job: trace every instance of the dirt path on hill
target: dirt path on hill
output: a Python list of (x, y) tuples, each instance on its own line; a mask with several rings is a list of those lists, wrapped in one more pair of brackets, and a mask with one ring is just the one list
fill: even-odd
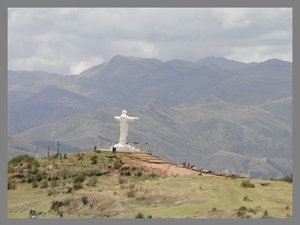
[[(147, 153), (134, 153), (132, 154), (126, 154), (122, 155), (122, 158), (129, 160), (133, 163), (136, 164), (140, 165), (145, 173), (154, 173), (160, 175), (173, 176), (177, 175), (181, 176), (192, 175), (199, 175), (199, 171), (196, 171), (178, 166), (169, 162), (169, 161), (159, 158), (161, 157), (151, 155)], [(203, 174), (202, 172), (202, 175), (207, 176), (212, 176), (209, 174)]]

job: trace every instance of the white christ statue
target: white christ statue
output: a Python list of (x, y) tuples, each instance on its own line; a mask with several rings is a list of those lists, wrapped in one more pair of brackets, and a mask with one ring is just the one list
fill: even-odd
[(140, 118), (136, 117), (131, 117), (127, 116), (127, 112), (126, 110), (122, 110), (122, 112), (121, 116), (115, 116), (116, 121), (120, 122), (120, 132), (119, 147), (120, 145), (125, 146), (126, 144), (126, 138), (128, 134), (128, 123), (134, 121)]

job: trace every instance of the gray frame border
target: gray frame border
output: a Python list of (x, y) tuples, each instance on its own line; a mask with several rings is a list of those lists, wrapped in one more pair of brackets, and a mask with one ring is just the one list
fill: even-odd
[[(299, 195), (297, 195), (293, 191), (293, 215), (292, 219), (258, 219), (242, 220), (238, 219), (234, 220), (228, 219), (154, 219), (150, 220), (120, 219), (53, 219), (49, 220), (45, 219), (30, 220), (22, 219), (7, 219), (7, 181), (6, 177), (7, 171), (7, 115), (8, 117), (7, 109), (7, 8), (14, 7), (289, 7), (293, 8), (293, 43), (299, 39), (298, 31), (295, 29), (296, 21), (299, 21), (296, 0), (284, 0), (286, 1), (276, 0), (272, 1), (268, 0), (257, 0), (241, 2), (237, 0), (212, 0), (208, 2), (202, 2), (195, 0), (190, 0), (182, 1), (178, 0), (168, 1), (161, 1), (155, 0), (151, 1), (127, 0), (104, 0), (100, 2), (96, 0), (87, 0), (83, 1), (77, 0), (54, 0), (46, 2), (42, 2), (38, 0), (11, 0), (9, 1), (1, 1), (0, 6), (0, 20), (1, 30), (5, 30), (6, 32), (0, 32), (0, 51), (1, 55), (0, 68), (1, 72), (0, 81), (0, 98), (1, 102), (0, 113), (0, 132), (1, 154), (4, 157), (0, 157), (0, 174), (4, 182), (0, 182), (1, 197), (0, 200), (0, 218), (1, 224), (58, 224), (62, 223), (75, 225), (84, 223), (91, 224), (144, 224), (156, 224), (164, 223), (171, 224), (175, 223), (196, 224), (202, 223), (209, 224), (273, 224), (296, 224), (296, 221), (300, 221), (300, 217), (297, 211), (300, 207)], [(300, 83), (300, 78), (294, 74), (299, 74), (299, 67), (293, 66), (293, 136), (299, 135), (299, 121), (296, 120), (296, 115), (299, 115), (299, 97), (299, 90), (296, 85)], [(293, 166), (293, 190), (299, 190), (299, 165), (294, 163)], [(300, 141), (293, 137), (293, 158), (299, 158), (299, 152), (295, 150)], [(296, 59), (298, 59), (299, 51), (297, 51), (297, 46), (293, 44), (293, 65), (298, 65)]]

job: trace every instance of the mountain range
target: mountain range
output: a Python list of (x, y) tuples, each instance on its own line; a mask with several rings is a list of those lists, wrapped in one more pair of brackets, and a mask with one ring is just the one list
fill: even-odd
[[(229, 170), (236, 173), (245, 173), (254, 178), (279, 178), (292, 173), (292, 63), (276, 59), (272, 59), (259, 63), (246, 63), (230, 60), (223, 57), (209, 57), (193, 62), (176, 59), (165, 62), (155, 59), (130, 57), (117, 55), (109, 61), (90, 68), (77, 75), (67, 75), (53, 74), (42, 71), (8, 71), (8, 108), (9, 158), (21, 152), (16, 143), (22, 143), (22, 152), (34, 152), (33, 147), (38, 146), (42, 149), (49, 147), (55, 151), (55, 141), (61, 142), (61, 152), (71, 152), (91, 150), (97, 145), (104, 147), (112, 143), (117, 143), (119, 138), (119, 124), (114, 120), (114, 116), (119, 116), (124, 108), (130, 116), (137, 116), (141, 119), (129, 124), (128, 141), (132, 143), (138, 141), (139, 147), (173, 162), (180, 164), (184, 161), (216, 171)], [(13, 148), (10, 140), (14, 140)]]

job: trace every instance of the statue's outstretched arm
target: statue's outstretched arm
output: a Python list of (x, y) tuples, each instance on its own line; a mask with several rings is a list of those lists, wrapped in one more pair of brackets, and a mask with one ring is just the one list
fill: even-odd
[(136, 117), (127, 117), (127, 121), (129, 122), (133, 122), (134, 120), (138, 120), (140, 118)]

